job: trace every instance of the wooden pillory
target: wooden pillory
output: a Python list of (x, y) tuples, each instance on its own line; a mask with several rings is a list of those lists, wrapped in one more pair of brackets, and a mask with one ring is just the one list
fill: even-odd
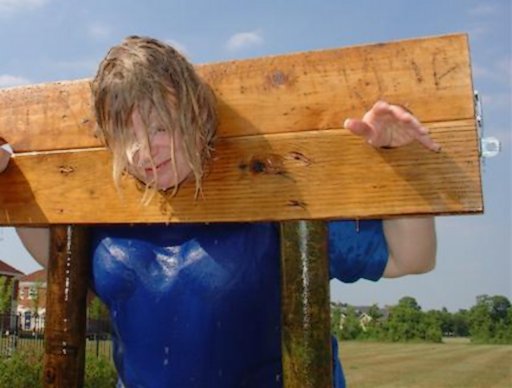
[[(203, 198), (193, 201), (194, 183), (186, 183), (174, 199), (160, 194), (146, 207), (140, 205), (141, 191), (130, 177), (125, 177), (122, 198), (112, 184), (110, 155), (93, 135), (94, 120), (91, 114), (88, 80), (31, 86), (0, 90), (0, 133), (14, 148), (16, 156), (0, 179), (0, 224), (12, 226), (51, 225), (51, 254), (49, 268), (44, 380), (46, 387), (80, 387), (83, 381), (85, 326), (85, 298), (88, 276), (87, 225), (106, 223), (206, 222), (226, 221), (281, 221), (282, 244), (283, 358), (285, 387), (330, 387), (332, 382), (329, 318), (329, 296), (325, 224), (321, 220), (340, 218), (362, 218), (422, 214), (456, 214), (479, 213), (483, 211), (479, 156), (479, 141), (475, 117), (468, 42), (465, 34), (437, 37), (197, 66), (197, 71), (216, 93), (220, 120), (216, 156), (204, 184)], [(398, 149), (374, 149), (340, 126), (346, 117), (359, 117), (379, 99), (403, 105), (413, 112), (431, 131), (433, 139), (442, 145), (441, 153), (433, 153), (416, 144)]]

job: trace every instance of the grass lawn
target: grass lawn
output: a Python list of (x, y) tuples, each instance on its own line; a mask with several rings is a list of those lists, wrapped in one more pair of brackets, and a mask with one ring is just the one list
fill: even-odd
[(340, 342), (340, 356), (342, 360), (348, 387), (362, 388), (369, 387), (461, 387), (465, 388), (480, 387), (484, 388), (512, 387), (512, 345), (473, 345), (465, 340), (450, 339), (441, 344), (413, 343), (409, 344), (395, 343), (381, 343), (346, 341)]
[[(443, 344), (409, 343), (411, 344), (345, 341), (340, 343), (340, 356), (342, 360), (348, 387), (353, 388), (387, 387), (391, 388), (410, 387), (423, 387), (436, 388), (453, 387), (472, 388), (476, 387), (489, 388), (512, 388), (512, 345), (471, 345), (467, 339), (447, 339)], [(111, 352), (111, 341), (87, 341), (87, 352), (93, 355), (97, 352), (110, 358)], [(31, 348), (43, 352), (42, 341), (24, 339), (18, 341), (18, 350)]]

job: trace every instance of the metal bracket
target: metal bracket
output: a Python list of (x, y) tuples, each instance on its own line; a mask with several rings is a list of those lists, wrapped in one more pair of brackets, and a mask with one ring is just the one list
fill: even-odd
[(483, 113), (482, 102), (479, 93), (475, 89), (474, 93), (475, 111), (475, 115), (479, 140), (479, 148), (480, 156), (483, 160), (494, 157), (501, 152), (501, 144), (500, 140), (496, 138), (491, 136), (485, 137), (484, 132)]

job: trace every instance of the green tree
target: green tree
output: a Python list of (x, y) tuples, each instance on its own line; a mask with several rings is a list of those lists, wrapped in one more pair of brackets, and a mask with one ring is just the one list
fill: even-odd
[(453, 336), (454, 334), (454, 322), (453, 315), (445, 308), (447, 307), (443, 307), (441, 311), (439, 311), (438, 317), (440, 325), (440, 329), (442, 333), (443, 336)]
[(446, 312), (441, 311), (432, 310), (424, 313), (422, 320), (421, 329), (418, 334), (420, 336), (419, 338), (429, 342), (442, 342), (443, 332), (442, 328), (443, 322), (446, 318)]
[(383, 315), (379, 308), (377, 304), (373, 304), (369, 309), (367, 313), (372, 319), (372, 321), (378, 321)]
[(482, 302), (478, 302), (477, 305), (473, 306), (470, 311), (470, 333), (472, 342), (490, 342), (490, 338), (492, 337), (492, 322), (489, 311), (488, 306)]
[(39, 314), (39, 310), (41, 306), (41, 288), (43, 288), (43, 282), (39, 281), (36, 281), (33, 287), (29, 292), (31, 293), (32, 302), (33, 314), (37, 318)]
[(507, 317), (508, 312), (511, 307), (511, 302), (504, 296), (498, 295), (490, 297), (490, 314), (493, 321), (505, 321)]
[(469, 313), (469, 328), (472, 342), (483, 343), (512, 343), (512, 309), (510, 301), (506, 297), (498, 295), (496, 296), (478, 295), (476, 305), (472, 307)]
[(0, 314), (9, 313), (11, 308), (12, 303), (13, 287), (14, 285), (10, 278), (6, 276), (0, 276)]
[(4, 315), (10, 313), (12, 303), (13, 287), (13, 283), (10, 278), (4, 276), (0, 276), (0, 332), (4, 332), (4, 324), (8, 325), (9, 319), (8, 317)]
[(331, 304), (331, 332), (335, 337), (340, 338), (340, 330), (341, 314), (342, 316), (341, 310), (341, 306), (333, 304)]
[(339, 334), (339, 338), (343, 340), (353, 340), (359, 337), (362, 332), (362, 329), (355, 308), (352, 306), (348, 306), (344, 312), (345, 316), (342, 320), (343, 324)]
[(378, 340), (383, 339), (382, 326), (383, 325), (382, 320), (383, 314), (377, 304), (373, 304), (367, 312), (368, 316), (372, 318), (366, 325), (366, 330), (360, 334), (360, 338), (370, 339), (374, 340)]
[(463, 337), (469, 337), (469, 311), (464, 309), (461, 309), (452, 316), (453, 332), (454, 336)]
[(109, 317), (109, 313), (108, 309), (103, 302), (101, 302), (99, 298), (95, 296), (91, 302), (88, 308), (88, 313), (87, 311), (88, 318), (93, 319), (99, 320), (100, 319), (108, 319)]
[(385, 338), (393, 342), (402, 341), (408, 341), (421, 338), (420, 334), (422, 321), (422, 312), (420, 307), (414, 298), (410, 297), (404, 297), (399, 300), (398, 305), (391, 307), (389, 316), (385, 326)]

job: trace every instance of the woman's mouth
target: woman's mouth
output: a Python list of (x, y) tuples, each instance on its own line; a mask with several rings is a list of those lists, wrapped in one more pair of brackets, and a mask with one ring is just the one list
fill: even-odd
[[(158, 170), (168, 164), (171, 160), (171, 158), (160, 163), (155, 166), (155, 170)], [(151, 167), (144, 169), (146, 173), (151, 173), (153, 172), (153, 168)]]

